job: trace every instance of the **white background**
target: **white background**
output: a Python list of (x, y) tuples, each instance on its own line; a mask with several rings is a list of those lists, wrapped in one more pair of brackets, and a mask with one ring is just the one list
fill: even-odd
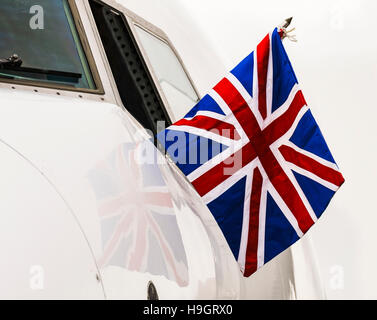
[(322, 277), (329, 298), (377, 298), (376, 288), (377, 282), (377, 217), (376, 213), (377, 153), (376, 95), (377, 91), (377, 42), (376, 38), (377, 24), (377, 2), (372, 0), (309, 0), (262, 1), (240, 0), (180, 0), (194, 19), (208, 34), (208, 38), (226, 64), (229, 70), (252, 50), (265, 34), (287, 17), (294, 16), (293, 24), (299, 43), (284, 42), (304, 94), (338, 164), (345, 177), (346, 182), (334, 198), (328, 209), (318, 223), (310, 232), (317, 253)]

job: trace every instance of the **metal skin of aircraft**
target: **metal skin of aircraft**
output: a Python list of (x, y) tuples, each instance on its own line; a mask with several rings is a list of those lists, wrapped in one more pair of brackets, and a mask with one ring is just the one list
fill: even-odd
[[(33, 71), (26, 49), (9, 48), (9, 53), (0, 45), (1, 59), (16, 53), (25, 63), (20, 67), (0, 69), (0, 148), (1, 158), (0, 209), (2, 213), (0, 228), (0, 252), (3, 258), (0, 268), (1, 282), (0, 299), (147, 299), (152, 286), (159, 299), (321, 299), (325, 297), (309, 241), (296, 244), (248, 278), (244, 278), (220, 230), (210, 212), (177, 168), (151, 145), (152, 152), (158, 161), (148, 166), (133, 161), (128, 155), (140, 153), (140, 146), (150, 139), (141, 120), (133, 113), (132, 102), (128, 107), (127, 93), (121, 92), (117, 74), (104, 37), (105, 30), (97, 22), (104, 7), (127, 24), (127, 28), (151, 89), (156, 97), (154, 101), (165, 109), (161, 112), (173, 121), (183, 115), (213, 84), (213, 78), (227, 72), (209, 43), (177, 3), (162, 0), (112, 1), (67, 0), (62, 2), (66, 11), (68, 4), (73, 12), (69, 25), (76, 27), (83, 43), (79, 61), (86, 54), (87, 65), (80, 65), (84, 70), (90, 68), (92, 76), (86, 76), (87, 83), (83, 84), (85, 72), (81, 72), (80, 89), (74, 74), (80, 70), (69, 69), (70, 75), (45, 70)], [(187, 91), (183, 93), (168, 80), (162, 81), (161, 73), (175, 66), (180, 70), (176, 78)], [(167, 48), (174, 59), (155, 63), (153, 53)], [(149, 36), (162, 40), (164, 48), (150, 46)], [(41, 57), (50, 55), (48, 51), (31, 44)], [(28, 22), (39, 10), (31, 11), (27, 7)], [(0, 15), (11, 9), (0, 3)], [(46, 18), (44, 28), (48, 29), (48, 9), (43, 7)], [(29, 1), (18, 1), (20, 6), (28, 5)], [(37, 80), (33, 73), (43, 74)], [(76, 81), (73, 87), (69, 81)]]

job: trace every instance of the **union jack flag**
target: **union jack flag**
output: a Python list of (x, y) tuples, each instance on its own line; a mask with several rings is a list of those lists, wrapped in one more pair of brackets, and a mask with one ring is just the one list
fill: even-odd
[(344, 180), (307, 105), (281, 40), (281, 30), (276, 29), (262, 40), (255, 50), (240, 63), (224, 78), (183, 118), (158, 135), (158, 139), (200, 195), (217, 221), (244, 275), (248, 276), (294, 243), (308, 231), (321, 215)]
[[(177, 222), (174, 209), (173, 201), (158, 165), (157, 161), (139, 161), (142, 152), (146, 151), (145, 144), (151, 143), (147, 141), (143, 144), (125, 144), (121, 145), (91, 171), (88, 177), (94, 190), (97, 199), (103, 245), (103, 251), (98, 260), (99, 267), (116, 266), (129, 270), (163, 276), (181, 286), (186, 286), (188, 282), (188, 270), (186, 254)], [(148, 150), (155, 150), (153, 145)]]

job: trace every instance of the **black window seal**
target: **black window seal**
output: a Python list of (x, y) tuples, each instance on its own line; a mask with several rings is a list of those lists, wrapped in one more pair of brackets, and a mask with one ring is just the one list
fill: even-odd
[[(152, 68), (149, 62), (146, 61), (148, 58), (141, 49), (141, 45), (138, 41), (135, 34), (133, 27), (134, 22), (129, 15), (129, 10), (122, 5), (115, 3), (111, 0), (89, 0), (106, 7), (121, 18), (126, 28), (141, 62), (151, 84), (156, 94), (157, 99), (162, 107), (162, 110), (167, 121), (167, 125), (172, 125), (172, 114), (167, 110), (169, 107), (163, 92), (159, 86), (158, 80), (156, 79)], [(127, 109), (123, 102), (122, 102), (125, 109)]]

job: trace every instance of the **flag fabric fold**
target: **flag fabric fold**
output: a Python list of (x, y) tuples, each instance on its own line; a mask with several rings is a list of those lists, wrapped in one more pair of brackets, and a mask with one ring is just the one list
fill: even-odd
[(158, 134), (157, 138), (200, 195), (219, 225), (244, 276), (249, 276), (303, 236), (324, 212), (334, 194), (344, 182), (343, 177), (304, 98), (291, 64), (282, 43), (280, 30), (276, 29), (260, 42), (256, 49), (232, 70), (182, 119)]

